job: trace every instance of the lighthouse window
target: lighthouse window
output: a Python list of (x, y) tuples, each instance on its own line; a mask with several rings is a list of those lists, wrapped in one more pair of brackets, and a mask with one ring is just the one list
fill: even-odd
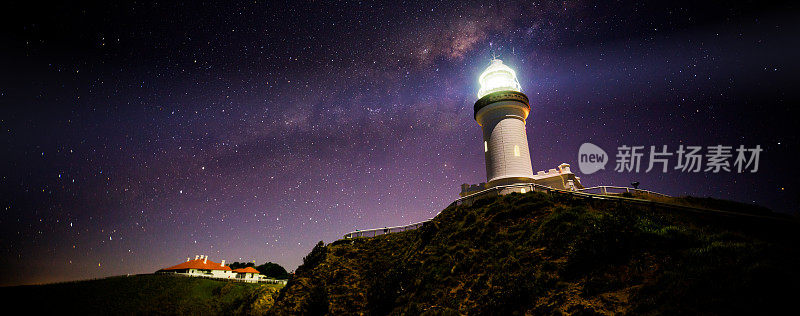
[(520, 156), (519, 146), (517, 145), (515, 145), (514, 148), (514, 155), (518, 157)]
[(484, 148), (485, 152), (488, 152), (488, 142), (486, 141), (484, 141)]

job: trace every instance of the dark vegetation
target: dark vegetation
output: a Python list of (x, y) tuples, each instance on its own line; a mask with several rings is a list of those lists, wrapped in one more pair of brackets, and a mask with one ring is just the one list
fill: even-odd
[[(527, 193), (478, 200), (472, 207), (451, 206), (419, 230), (368, 238), (342, 240), (326, 245), (320, 242), (304, 260), (291, 281), (278, 295), (271, 311), (275, 314), (436, 314), (490, 314), (494, 315), (545, 314), (780, 314), (793, 310), (793, 298), (800, 290), (800, 253), (797, 246), (799, 225), (792, 220), (704, 214), (605, 201), (591, 201), (541, 193)], [(771, 215), (768, 211), (719, 200), (688, 198), (669, 201), (739, 212)]]
[(236, 314), (259, 313), (267, 310), (272, 305), (272, 293), (276, 293), (280, 286), (274, 285), (243, 283), (179, 276), (157, 275), (148, 275), (122, 276), (96, 280), (31, 286), (3, 287), (0, 292), (4, 300), (21, 308), (18, 312), (26, 314), (120, 315), (141, 314), (192, 314), (197, 315), (220, 314)]
[(234, 262), (228, 265), (231, 269), (237, 269), (249, 267), (255, 267), (255, 263), (253, 262)]
[(274, 279), (288, 279), (289, 275), (287, 271), (283, 267), (278, 264), (270, 262), (261, 265), (257, 267), (255, 267), (261, 274)]
[(261, 265), (257, 266), (252, 262), (233, 262), (228, 266), (232, 269), (237, 269), (249, 267), (253, 267), (261, 273), (261, 274), (274, 279), (288, 279), (289, 275), (287, 271), (283, 267), (276, 263), (268, 262)]

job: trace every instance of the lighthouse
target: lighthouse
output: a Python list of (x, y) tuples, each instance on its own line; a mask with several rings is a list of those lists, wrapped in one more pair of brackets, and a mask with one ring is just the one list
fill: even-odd
[(487, 181), (486, 187), (490, 188), (495, 186), (518, 183), (534, 182), (534, 178), (526, 132), (526, 120), (530, 112), (530, 104), (527, 96), (522, 92), (515, 71), (498, 59), (493, 59), (479, 78), (480, 87), (474, 107), (474, 118), (482, 129)]

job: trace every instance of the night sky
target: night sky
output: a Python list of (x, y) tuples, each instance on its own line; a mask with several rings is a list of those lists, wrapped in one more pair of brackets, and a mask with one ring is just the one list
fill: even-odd
[(2, 42), (0, 50), (0, 121), (3, 155), (0, 204), (0, 285), (38, 283), (152, 272), (204, 253), (213, 261), (274, 261), (293, 271), (318, 241), (332, 242), (351, 230), (406, 224), (431, 218), (457, 198), (460, 184), (486, 181), (481, 130), (472, 117), (479, 76), (494, 53), (515, 70), (533, 108), (526, 128), (535, 173), (568, 162), (577, 174), (577, 148), (584, 142), (596, 143), (614, 155), (617, 146), (741, 145), (762, 147), (758, 173), (614, 172), (612, 168), (582, 177), (584, 185), (627, 185), (638, 180), (643, 188), (673, 195), (708, 196), (758, 204), (790, 215), (798, 210), (798, 90), (800, 17), (796, 5), (691, 1), (670, 1), (660, 4), (608, 1), (517, 2), (513, 1), (385, 2), (355, 1), (211, 2), (58, 5), (14, 1), (2, 4)]

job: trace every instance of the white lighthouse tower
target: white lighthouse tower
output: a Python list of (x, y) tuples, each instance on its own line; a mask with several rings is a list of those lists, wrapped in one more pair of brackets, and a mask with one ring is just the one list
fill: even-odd
[(526, 120), (530, 112), (530, 105), (527, 96), (521, 92), (520, 85), (513, 70), (498, 59), (493, 59), (488, 67), (479, 77), (480, 89), (478, 93), (478, 99), (474, 106), (474, 118), (482, 128), (483, 134), (487, 182), (486, 187), (517, 183), (534, 182), (534, 177), (526, 134)]

